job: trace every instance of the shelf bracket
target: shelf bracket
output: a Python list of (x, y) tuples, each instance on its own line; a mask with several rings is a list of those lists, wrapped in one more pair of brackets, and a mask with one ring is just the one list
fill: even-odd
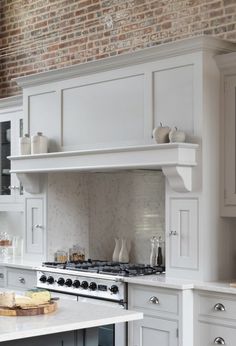
[(43, 174), (33, 173), (16, 173), (17, 176), (23, 186), (25, 191), (32, 194), (37, 194), (41, 192), (41, 175)]
[(162, 167), (162, 170), (164, 174), (167, 178), (170, 185), (173, 190), (177, 192), (188, 192), (192, 191), (192, 169), (194, 168), (187, 166), (170, 166), (168, 167)]

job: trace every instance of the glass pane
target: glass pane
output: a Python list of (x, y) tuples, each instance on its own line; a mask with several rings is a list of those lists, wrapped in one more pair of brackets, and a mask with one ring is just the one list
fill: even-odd
[(105, 326), (99, 327), (98, 333), (99, 337), (99, 346), (114, 346), (114, 325), (109, 325)]
[(0, 194), (3, 195), (10, 195), (11, 192), (9, 188), (10, 184), (10, 162), (7, 158), (7, 156), (10, 156), (11, 150), (11, 133), (10, 128), (11, 124), (9, 120), (5, 122), (1, 122), (0, 125), (0, 148), (1, 152), (0, 169), (1, 174), (0, 175)]

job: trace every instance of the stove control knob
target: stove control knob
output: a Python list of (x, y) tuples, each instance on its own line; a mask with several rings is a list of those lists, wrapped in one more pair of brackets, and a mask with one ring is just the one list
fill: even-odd
[(65, 282), (64, 278), (60, 277), (57, 281), (58, 285), (62, 286), (66, 283)]
[(73, 283), (73, 287), (78, 288), (80, 287), (80, 281), (79, 280), (75, 280)]
[(116, 285), (112, 285), (110, 289), (110, 290), (113, 294), (117, 294), (119, 290), (119, 289)]
[(89, 286), (89, 289), (93, 291), (95, 291), (97, 288), (97, 284), (95, 282), (91, 282)]
[(84, 289), (88, 289), (88, 282), (86, 281), (84, 281), (81, 283), (81, 287)]
[(44, 275), (42, 275), (39, 279), (40, 282), (45, 283), (47, 281), (47, 277)]
[(65, 283), (65, 284), (67, 287), (71, 287), (72, 285), (72, 280), (71, 279), (67, 279)]
[(49, 276), (47, 280), (47, 281), (49, 284), (53, 284), (54, 282), (54, 278), (51, 276)]

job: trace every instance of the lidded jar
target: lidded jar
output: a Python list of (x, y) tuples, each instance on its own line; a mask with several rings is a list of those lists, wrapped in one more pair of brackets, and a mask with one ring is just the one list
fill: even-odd
[(46, 153), (48, 152), (48, 140), (46, 136), (44, 136), (42, 132), (37, 132), (37, 135), (35, 135), (31, 136), (31, 154), (35, 154)]
[(19, 142), (19, 147), (20, 155), (30, 155), (31, 153), (31, 141), (28, 134), (26, 134), (22, 137), (20, 137)]

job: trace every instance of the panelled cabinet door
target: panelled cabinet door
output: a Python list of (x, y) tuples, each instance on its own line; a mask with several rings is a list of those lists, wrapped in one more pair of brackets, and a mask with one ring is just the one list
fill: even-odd
[(171, 198), (170, 203), (170, 215), (168, 235), (169, 247), (169, 264), (171, 268), (194, 269), (198, 268), (198, 199), (189, 199)]
[(13, 155), (19, 155), (19, 138), (22, 134), (22, 111), (16, 110), (8, 110), (2, 111), (0, 108), (0, 199), (1, 207), (3, 203), (17, 203), (21, 201), (22, 188), (19, 181), (14, 173), (10, 174), (10, 168), (11, 170), (10, 162), (7, 157)]
[(130, 346), (178, 346), (178, 323), (175, 321), (171, 321), (157, 318), (145, 317), (143, 320), (133, 323), (133, 341)]
[(26, 201), (26, 253), (43, 254), (44, 246), (44, 239), (45, 231), (43, 223), (43, 198), (27, 198)]
[(224, 112), (225, 113), (224, 122), (224, 138), (223, 142), (224, 146), (224, 161), (222, 162), (224, 171), (224, 182), (223, 180), (224, 188), (224, 206), (236, 206), (236, 177), (235, 173), (236, 165), (236, 137), (235, 133), (236, 123), (236, 76), (232, 76), (230, 77), (226, 77), (225, 82)]

